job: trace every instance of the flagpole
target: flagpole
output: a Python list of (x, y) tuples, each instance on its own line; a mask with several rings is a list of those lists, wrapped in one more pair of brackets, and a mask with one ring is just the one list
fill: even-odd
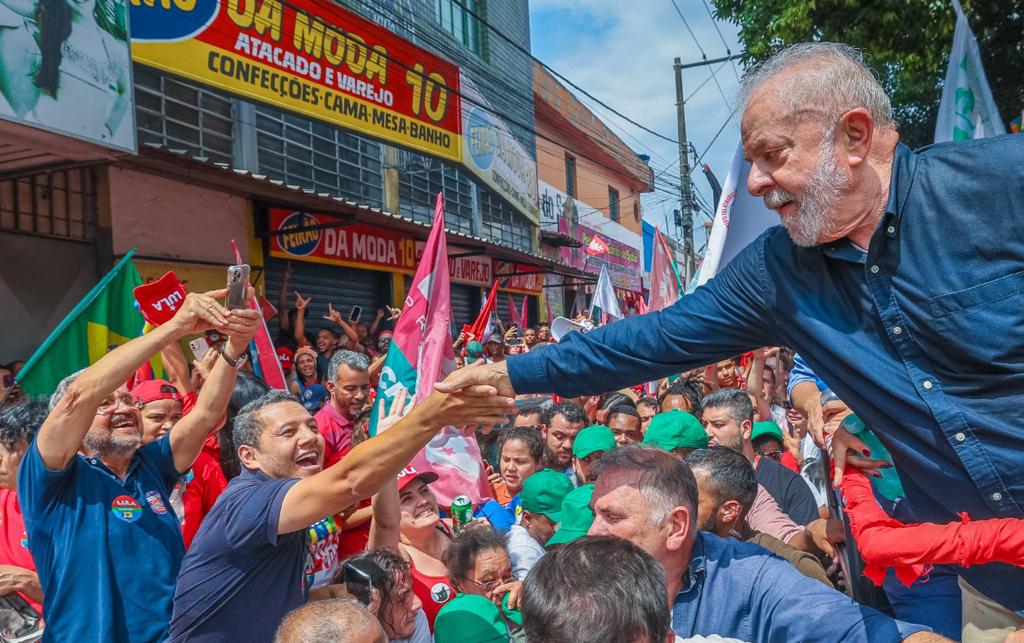
[(15, 377), (16, 382), (20, 382), (30, 370), (46, 353), (62, 334), (77, 318), (99, 295), (119, 273), (122, 268), (131, 261), (136, 252), (136, 248), (131, 248), (112, 270), (108, 272), (64, 318), (61, 322), (29, 359)]

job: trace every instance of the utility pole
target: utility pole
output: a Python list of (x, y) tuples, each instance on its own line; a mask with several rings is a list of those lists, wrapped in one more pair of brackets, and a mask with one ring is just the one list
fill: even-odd
[(685, 280), (683, 284), (688, 285), (695, 271), (695, 261), (693, 231), (693, 203), (684, 108), (684, 97), (682, 81), (682, 67), (681, 58), (675, 57), (674, 63), (678, 134), (681, 201), (681, 216), (682, 220)]

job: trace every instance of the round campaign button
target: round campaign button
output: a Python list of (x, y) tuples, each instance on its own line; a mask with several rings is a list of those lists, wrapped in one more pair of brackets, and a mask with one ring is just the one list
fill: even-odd
[(132, 523), (141, 518), (142, 514), (142, 507), (132, 496), (126, 495), (122, 495), (115, 498), (111, 504), (111, 508), (114, 515), (125, 522)]

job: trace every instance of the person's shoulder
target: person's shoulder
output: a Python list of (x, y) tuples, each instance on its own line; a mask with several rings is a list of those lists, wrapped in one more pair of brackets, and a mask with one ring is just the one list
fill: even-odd
[(1013, 134), (1007, 134), (988, 138), (937, 143), (923, 147), (913, 151), (919, 160), (934, 163), (954, 162), (958, 165), (976, 161), (987, 165), (994, 164), (1008, 170), (1019, 165), (1005, 165), (1008, 159), (1024, 159), (1024, 136)]

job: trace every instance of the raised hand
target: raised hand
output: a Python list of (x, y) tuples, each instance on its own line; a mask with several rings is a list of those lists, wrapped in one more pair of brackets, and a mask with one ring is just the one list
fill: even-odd
[(303, 298), (299, 292), (295, 290), (296, 301), (295, 305), (297, 310), (305, 310), (308, 306), (312, 298)]
[(333, 304), (329, 303), (328, 306), (328, 314), (323, 317), (323, 319), (331, 321), (340, 326), (343, 320), (340, 312), (333, 308)]
[(220, 329), (227, 326), (235, 311), (230, 311), (217, 301), (227, 295), (228, 289), (220, 289), (203, 293), (189, 293), (175, 315), (169, 323), (175, 327), (180, 335), (194, 334), (201, 333), (214, 328)]

